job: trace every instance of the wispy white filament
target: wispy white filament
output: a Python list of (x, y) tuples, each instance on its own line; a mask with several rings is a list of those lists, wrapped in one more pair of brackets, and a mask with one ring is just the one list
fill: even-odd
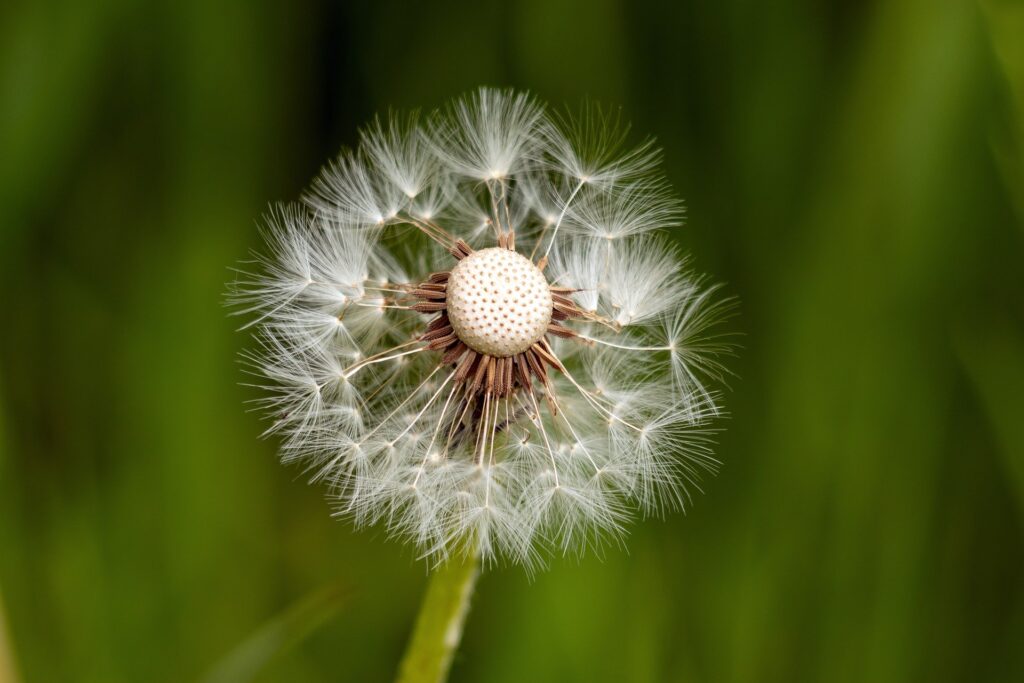
[[(254, 331), (258, 346), (245, 358), (267, 393), (259, 403), (269, 418), (268, 432), (281, 435), (283, 459), (303, 463), (314, 479), (328, 482), (339, 513), (361, 525), (378, 524), (414, 543), (432, 562), (474, 548), (487, 559), (503, 558), (532, 567), (547, 548), (566, 553), (592, 548), (602, 539), (620, 539), (632, 509), (656, 512), (685, 505), (703, 472), (716, 469), (709, 442), (709, 422), (720, 413), (716, 384), (726, 372), (720, 361), (731, 345), (712, 330), (730, 310), (700, 278), (693, 277), (663, 229), (680, 224), (683, 209), (657, 168), (658, 153), (649, 141), (629, 150), (617, 118), (590, 107), (579, 116), (552, 115), (526, 94), (484, 88), (437, 113), (376, 121), (362, 132), (360, 148), (328, 164), (299, 204), (273, 208), (265, 220), (266, 253), (256, 257), (255, 274), (240, 274), (231, 297)], [(433, 273), (451, 270), (455, 262), (446, 250), (462, 238), (476, 251), (495, 246), (496, 236), (515, 231), (516, 251), (542, 266), (555, 295), (573, 299), (583, 316), (559, 322), (571, 335), (538, 343), (564, 367), (549, 367), (549, 380), (506, 396), (481, 393), (478, 401), (419, 337), (431, 318), (414, 310), (408, 293)]]

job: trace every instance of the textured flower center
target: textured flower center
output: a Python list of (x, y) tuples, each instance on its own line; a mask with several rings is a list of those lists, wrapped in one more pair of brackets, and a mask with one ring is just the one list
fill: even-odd
[(545, 334), (552, 317), (552, 295), (544, 275), (530, 260), (515, 252), (501, 248), (488, 248), (473, 253), (459, 262), (452, 271), (447, 286), (447, 314), (455, 333), (467, 346), (480, 353), (498, 357), (507, 357), (526, 351)]

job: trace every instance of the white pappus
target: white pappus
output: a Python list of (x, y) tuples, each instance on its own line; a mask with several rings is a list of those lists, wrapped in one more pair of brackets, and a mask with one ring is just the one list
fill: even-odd
[(621, 538), (630, 516), (684, 507), (704, 472), (716, 470), (710, 439), (712, 420), (721, 414), (718, 389), (731, 345), (716, 327), (731, 311), (731, 303), (693, 274), (663, 229), (680, 224), (683, 209), (658, 168), (659, 155), (650, 140), (628, 150), (618, 119), (590, 106), (577, 115), (553, 115), (527, 94), (483, 88), (438, 112), (377, 120), (361, 132), (360, 145), (328, 164), (299, 203), (274, 208), (265, 217), (265, 250), (231, 287), (230, 298), (257, 342), (245, 359), (267, 394), (260, 402), (287, 462), (302, 463), (313, 480), (327, 482), (338, 513), (362, 525), (378, 524), (413, 543), (431, 563), (464, 552), (532, 567), (550, 551), (575, 552)]

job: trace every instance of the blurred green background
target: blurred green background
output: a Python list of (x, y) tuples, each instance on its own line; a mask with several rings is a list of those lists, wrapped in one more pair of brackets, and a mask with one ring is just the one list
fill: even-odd
[(279, 464), (253, 413), (236, 353), (248, 341), (221, 305), (229, 270), (257, 241), (255, 222), (270, 200), (294, 199), (325, 160), (356, 139), (356, 127), (387, 107), (432, 107), (481, 84), (526, 87), (554, 105), (588, 97), (622, 106), (638, 137), (656, 135), (690, 218), (676, 238), (743, 304), (732, 328), (744, 334), (719, 452), (726, 465), (687, 514), (637, 522), (625, 551), (555, 563), (532, 581), (516, 568), (484, 575), (453, 672), (454, 681), (1020, 681), (1024, 673), (1024, 2), (961, 0), (637, 2), (625, 0), (334, 4), (320, 1), (8, 2), (0, 11), (0, 556), (0, 681), (188, 681), (271, 655), (257, 681), (384, 681), (395, 672), (426, 578), (410, 549), (331, 519), (321, 491)]

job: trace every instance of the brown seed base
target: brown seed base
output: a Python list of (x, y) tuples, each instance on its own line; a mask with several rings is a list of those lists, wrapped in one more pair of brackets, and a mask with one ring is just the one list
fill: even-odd
[[(497, 357), (476, 352), (460, 340), (451, 325), (446, 310), (446, 289), (450, 272), (431, 273), (427, 280), (415, 286), (411, 293), (419, 302), (411, 306), (412, 310), (427, 314), (436, 314), (419, 340), (427, 343), (427, 348), (442, 352), (441, 364), (454, 366), (454, 381), (463, 386), (466, 398), (507, 397), (521, 390), (532, 392), (534, 380), (546, 388), (549, 384), (548, 367), (560, 372), (564, 369), (552, 350), (546, 335), (524, 352), (509, 357)], [(569, 297), (574, 290), (563, 287), (551, 287), (552, 301), (552, 319), (546, 333), (564, 338), (577, 337), (576, 333), (559, 323), (584, 314)], [(473, 249), (461, 239), (448, 251), (459, 261), (473, 253)], [(515, 235), (511, 231), (498, 236), (498, 246), (515, 252)]]

